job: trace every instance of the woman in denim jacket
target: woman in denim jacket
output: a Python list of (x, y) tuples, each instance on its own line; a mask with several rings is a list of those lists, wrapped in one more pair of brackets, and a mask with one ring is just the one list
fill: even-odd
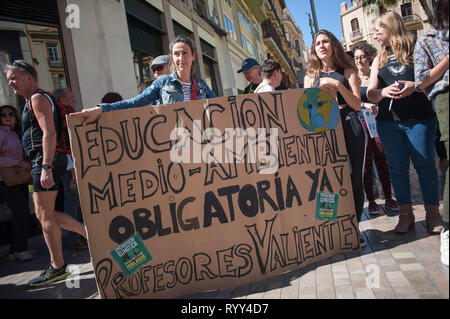
[(73, 115), (84, 118), (83, 124), (93, 121), (103, 112), (105, 112), (117, 110), (150, 105), (154, 102), (161, 104), (167, 104), (186, 101), (203, 99), (216, 97), (215, 94), (202, 79), (194, 77), (196, 54), (195, 48), (192, 42), (188, 37), (182, 35), (177, 37), (171, 42), (170, 49), (171, 62), (174, 66), (176, 71), (170, 75), (164, 75), (155, 80), (152, 85), (147, 88), (139, 95), (131, 99), (109, 104), (101, 104), (96, 107), (88, 109)]

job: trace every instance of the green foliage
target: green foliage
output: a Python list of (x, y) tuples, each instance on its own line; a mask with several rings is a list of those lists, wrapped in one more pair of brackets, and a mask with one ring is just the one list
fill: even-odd
[(369, 5), (375, 5), (379, 8), (381, 13), (386, 12), (388, 8), (389, 7), (398, 3), (398, 0), (363, 0), (363, 6), (365, 7)]
[[(380, 9), (380, 13), (382, 13), (386, 12), (389, 7), (395, 5), (400, 1), (398, 0), (363, 0), (362, 4), (365, 8), (366, 7), (370, 5), (376, 5)], [(423, 9), (427, 16), (427, 22), (432, 23), (434, 16), (433, 18), (433, 13), (429, 5), (427, 0), (419, 0), (420, 3)]]

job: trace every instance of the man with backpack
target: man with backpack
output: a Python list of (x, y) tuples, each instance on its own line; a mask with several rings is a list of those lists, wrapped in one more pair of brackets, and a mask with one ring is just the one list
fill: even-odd
[(64, 151), (67, 147), (65, 139), (64, 125), (61, 120), (58, 104), (53, 99), (51, 94), (39, 89), (37, 81), (37, 73), (33, 66), (21, 60), (16, 60), (12, 64), (8, 64), (5, 69), (8, 83), (16, 95), (21, 95), (27, 101), (23, 111), (22, 122), (23, 137), (22, 142), (24, 149), (32, 164), (33, 190), (33, 201), (36, 215), (42, 226), (44, 238), (50, 253), (50, 266), (37, 277), (31, 280), (28, 284), (34, 287), (44, 285), (67, 278), (70, 274), (66, 269), (62, 249), (61, 229), (66, 229), (79, 234), (86, 238), (86, 232), (84, 226), (69, 215), (55, 210), (55, 203), (59, 181), (67, 166), (67, 155)]
[[(82, 213), (79, 198), (76, 191), (74, 191), (76, 185), (76, 181), (74, 169), (71, 153), (69, 148), (70, 154), (67, 154), (68, 163), (66, 169), (59, 182), (58, 191), (55, 206), (55, 211), (64, 211), (73, 217), (78, 221), (82, 223)], [(65, 114), (75, 113), (76, 100), (72, 91), (67, 88), (61, 88), (53, 91), (53, 97), (56, 102), (60, 104), (60, 107), (64, 107), (63, 112)], [(69, 246), (71, 250), (85, 250), (88, 248), (86, 240), (81, 236), (70, 231), (68, 235), (63, 235), (63, 239), (71, 241)], [(61, 120), (65, 121), (65, 118)]]

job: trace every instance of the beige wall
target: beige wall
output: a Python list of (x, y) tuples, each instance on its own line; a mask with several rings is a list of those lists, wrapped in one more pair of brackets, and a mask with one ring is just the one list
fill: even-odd
[[(342, 42), (347, 50), (354, 44), (358, 42), (365, 41), (380, 49), (380, 47), (377, 42), (373, 40), (373, 32), (372, 27), (374, 22), (379, 15), (379, 11), (377, 7), (373, 5), (367, 8), (363, 8), (360, 1), (355, 1), (355, 4), (340, 14), (343, 33), (343, 37)], [(418, 0), (412, 0), (412, 9), (415, 21), (406, 23), (407, 28), (412, 31), (417, 31), (418, 36), (422, 35), (430, 29), (430, 24), (424, 22), (427, 18), (427, 17)], [(358, 18), (360, 28), (361, 32), (361, 36), (352, 38), (351, 35), (352, 30), (351, 26), (351, 22), (354, 18)], [(397, 5), (389, 8), (389, 10), (394, 10), (400, 14), (401, 14), (401, 5), (405, 2), (399, 1)]]
[(70, 3), (77, 4), (80, 9), (80, 28), (70, 29), (74, 54), (74, 63), (78, 74), (82, 108), (87, 108), (99, 103), (104, 94), (109, 91), (119, 92), (125, 98), (130, 98), (137, 95), (136, 81), (133, 68), (133, 61), (124, 6), (123, 2), (94, 0), (90, 1), (78, 0), (70, 0)]

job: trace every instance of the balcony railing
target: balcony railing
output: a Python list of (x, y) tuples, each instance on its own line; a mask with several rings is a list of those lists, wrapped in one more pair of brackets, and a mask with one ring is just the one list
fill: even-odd
[(356, 29), (358, 30), (353, 30), (350, 34), (351, 39), (354, 39), (362, 36), (362, 33), (360, 29)]
[(193, 2), (193, 8), (200, 17), (213, 27), (218, 34), (222, 36), (228, 35), (227, 34), (226, 30), (224, 30), (220, 24), (219, 19), (219, 17), (215, 16), (210, 16), (206, 7), (205, 3), (201, 1), (197, 1), (199, 2)]
[(48, 64), (51, 66), (62, 66), (63, 64), (62, 65), (62, 60), (60, 59), (47, 59)]
[(414, 15), (409, 15), (401, 17), (403, 18), (404, 23), (410, 23), (416, 21), (416, 19)]
[(288, 54), (284, 51), (281, 38), (279, 34), (276, 32), (271, 20), (267, 18), (261, 25), (263, 33), (263, 37), (266, 38), (272, 38), (276, 44), (278, 48), (283, 55), (286, 61), (289, 63), (290, 59)]
[(283, 14), (282, 17), (283, 20), (288, 21), (292, 24), (298, 33), (300, 32), (300, 29), (299, 28), (289, 15), (285, 14)]

